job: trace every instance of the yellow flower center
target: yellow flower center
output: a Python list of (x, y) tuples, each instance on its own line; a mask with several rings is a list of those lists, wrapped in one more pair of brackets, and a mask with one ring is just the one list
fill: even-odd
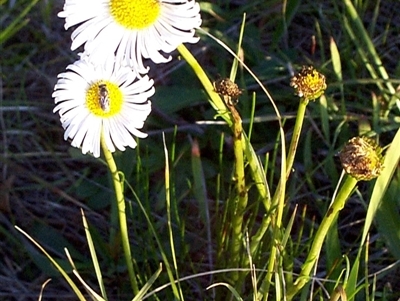
[(301, 72), (293, 77), (292, 77), (290, 85), (296, 89), (296, 92), (299, 97), (302, 97), (307, 100), (313, 100), (320, 97), (324, 92), (325, 89), (327, 88), (325, 80), (325, 76), (318, 72), (311, 66), (307, 67), (303, 65)]
[(154, 23), (159, 16), (161, 9), (160, 2), (157, 0), (110, 0), (110, 10), (111, 14), (117, 23), (128, 29), (143, 29), (148, 27)]
[(92, 84), (89, 88), (86, 93), (86, 105), (90, 112), (97, 116), (102, 117), (110, 117), (120, 112), (123, 102), (123, 95), (119, 87), (115, 84), (111, 82), (107, 81), (100, 81)]

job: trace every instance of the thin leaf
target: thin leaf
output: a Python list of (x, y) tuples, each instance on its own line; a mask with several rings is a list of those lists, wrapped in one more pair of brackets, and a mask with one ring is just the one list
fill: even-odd
[(240, 31), (239, 38), (236, 55), (233, 61), (230, 76), (230, 80), (233, 82), (235, 82), (236, 75), (239, 62), (237, 58), (238, 57), (243, 57), (243, 52), (241, 49), (241, 45), (243, 40), (245, 23), (246, 19), (246, 15), (244, 12), (243, 16), (242, 23)]
[(152, 275), (139, 292), (132, 300), (133, 301), (137, 301), (142, 300), (145, 295), (150, 288), (153, 284), (160, 274), (162, 270), (162, 265), (160, 262), (160, 266), (158, 270)]
[[(179, 274), (177, 264), (175, 249), (174, 238), (172, 226), (171, 215), (171, 204), (170, 200), (171, 196), (170, 189), (170, 181), (169, 160), (168, 151), (165, 140), (165, 136), (163, 133), (163, 140), (165, 159), (165, 193), (167, 213), (168, 232), (169, 232), (170, 247), (172, 256), (174, 269), (175, 271), (176, 279), (179, 279)], [(175, 296), (180, 300), (184, 300), (183, 294), (181, 289), (180, 282), (178, 282), (178, 286), (174, 291)], [(170, 281), (174, 280), (171, 277)]]
[[(395, 104), (398, 99), (399, 98), (395, 97), (396, 91), (392, 84), (389, 80), (389, 76), (383, 64), (367, 31), (364, 26), (362, 21), (358, 13), (351, 0), (344, 0), (344, 6), (348, 15), (350, 16), (350, 24), (354, 27), (347, 26), (348, 33), (353, 37), (352, 39), (360, 53), (364, 56), (363, 59), (367, 67), (370, 66), (369, 70), (374, 79), (375, 78), (379, 77), (385, 80), (386, 88), (393, 97), (390, 97), (389, 101), (390, 101), (388, 109), (386, 112), (386, 116), (388, 114), (391, 107)], [(384, 87), (378, 83), (377, 84), (381, 91), (385, 95), (386, 95)], [(368, 58), (372, 58), (375, 68), (370, 65)], [(367, 49), (362, 50), (360, 45), (365, 44)], [(357, 32), (357, 38), (354, 34), (350, 31)], [(368, 54), (364, 54), (365, 50)]]
[(361, 245), (363, 245), (367, 236), (377, 210), (388, 187), (395, 171), (398, 165), (400, 158), (400, 128), (396, 134), (391, 144), (386, 153), (384, 161), (384, 168), (381, 174), (377, 179), (375, 183), (367, 213), (362, 236)]
[[(376, 215), (377, 222), (378, 224), (379, 232), (383, 234), (387, 241), (391, 252), (396, 258), (396, 259), (400, 259), (400, 226), (399, 228), (400, 215), (398, 212), (399, 182), (394, 180), (389, 188), (388, 192), (378, 208)], [(392, 193), (388, 193), (392, 191)]]
[(36, 4), (39, 0), (32, 0), (20, 14), (15, 18), (13, 20), (10, 25), (7, 26), (7, 28), (1, 30), (0, 33), (0, 45), (10, 38), (23, 27), (28, 24), (30, 20), (29, 19), (23, 20), (22, 20)]
[(91, 235), (89, 228), (83, 209), (81, 209), (82, 218), (85, 231), (87, 240), (93, 263), (97, 279), (101, 292), (102, 295), (105, 300), (108, 300), (105, 288), (99, 263), (97, 258), (96, 251)]
[(107, 301), (104, 299), (93, 290), (83, 279), (79, 274), (77, 271), (78, 270), (73, 270), (74, 275), (75, 275), (84, 287), (89, 295), (91, 296), (92, 300), (97, 301)]
[(207, 289), (208, 290), (215, 287), (220, 286), (224, 286), (228, 288), (228, 289), (238, 301), (243, 301), (243, 300), (240, 295), (235, 289), (234, 287), (227, 283), (225, 283), (219, 282), (221, 283), (216, 283), (209, 286)]
[(56, 261), (56, 260), (51, 257), (43, 247), (24, 231), (20, 228), (17, 226), (14, 227), (31, 241), (42, 253), (46, 255), (46, 256), (61, 274), (68, 283), (73, 290), (76, 295), (79, 299), (80, 300), (84, 301), (86, 300), (83, 295), (73, 281), (68, 275), (65, 271)]
[(344, 90), (342, 72), (341, 60), (339, 51), (336, 44), (335, 40), (331, 37), (330, 42), (330, 48), (332, 61), (333, 69), (335, 73), (336, 77), (340, 84), (339, 84), (341, 99), (341, 107), (342, 113), (344, 116), (346, 110), (344, 94)]

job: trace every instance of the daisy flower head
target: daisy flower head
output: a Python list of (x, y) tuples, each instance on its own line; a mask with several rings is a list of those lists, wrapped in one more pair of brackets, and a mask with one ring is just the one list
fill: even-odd
[(72, 43), (71, 49), (75, 50), (85, 43), (85, 54), (89, 56), (91, 61), (98, 63), (110, 55), (115, 55), (117, 60), (125, 62), (140, 73), (145, 73), (149, 70), (143, 65), (143, 59), (150, 59), (156, 63), (164, 63), (171, 60), (171, 55), (163, 56), (170, 53), (183, 43), (196, 43), (200, 38), (194, 37), (195, 29), (201, 26), (200, 6), (193, 0), (66, 0), (63, 10), (57, 15), (65, 20), (65, 29), (79, 25), (71, 35)]
[(147, 75), (139, 78), (135, 72), (129, 67), (120, 65), (110, 59), (101, 65), (94, 65), (84, 57), (69, 66), (66, 72), (59, 74), (52, 96), (55, 100), (56, 105), (53, 112), (59, 112), (60, 120), (65, 131), (64, 139), (72, 138), (71, 145), (82, 149), (83, 154), (90, 152), (96, 157), (100, 157), (100, 138), (102, 133), (107, 147), (112, 153), (117, 149), (124, 151), (127, 146), (135, 148), (137, 144), (133, 136), (144, 139), (148, 135), (138, 130), (142, 128), (147, 117), (151, 111), (151, 103), (148, 98), (154, 94), (153, 81)]

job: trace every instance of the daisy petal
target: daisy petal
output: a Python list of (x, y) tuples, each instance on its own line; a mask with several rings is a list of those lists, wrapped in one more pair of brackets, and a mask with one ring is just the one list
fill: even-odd
[(70, 0), (66, 0), (63, 9), (57, 16), (65, 19), (65, 28), (67, 29), (73, 26), (78, 26), (71, 35), (72, 43), (71, 48), (74, 50), (84, 44), (84, 55), (97, 64), (102, 63), (105, 57), (115, 56), (118, 62), (129, 65), (140, 73), (147, 73), (148, 69), (144, 64), (143, 59), (150, 59), (156, 63), (164, 63), (171, 60), (171, 56), (167, 55), (177, 48), (181, 43), (195, 43), (199, 40), (195, 36), (195, 29), (200, 27), (201, 23), (200, 8), (199, 4), (193, 0)]

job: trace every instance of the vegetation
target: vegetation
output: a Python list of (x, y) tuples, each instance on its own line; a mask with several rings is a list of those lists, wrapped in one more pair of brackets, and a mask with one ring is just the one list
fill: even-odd
[[(56, 13), (62, 9), (63, 1), (0, 0), (0, 125), (1, 131), (0, 244), (0, 297), (4, 300), (247, 300), (397, 300), (400, 296), (398, 264), (400, 257), (400, 172), (398, 168), (400, 141), (399, 54), (400, 2), (388, 0), (278, 1), (200, 1), (203, 20), (197, 44), (179, 46), (171, 63), (151, 66), (149, 75), (155, 80), (156, 93), (152, 99), (152, 112), (145, 125), (149, 138), (138, 140), (137, 148), (105, 155), (98, 159), (85, 155), (66, 141), (51, 97), (58, 75), (78, 57), (70, 50), (70, 39)], [(354, 149), (367, 157), (360, 174), (360, 164), (352, 168), (347, 151)], [(305, 69), (305, 82), (318, 90), (310, 94), (297, 79)], [(123, 193), (126, 202), (124, 212), (116, 201)], [(233, 96), (225, 95), (231, 89), (233, 82), (237, 84)], [(326, 86), (314, 77), (326, 79)], [(127, 265), (127, 251), (133, 260)], [(117, 170), (109, 170), (115, 160)]]

